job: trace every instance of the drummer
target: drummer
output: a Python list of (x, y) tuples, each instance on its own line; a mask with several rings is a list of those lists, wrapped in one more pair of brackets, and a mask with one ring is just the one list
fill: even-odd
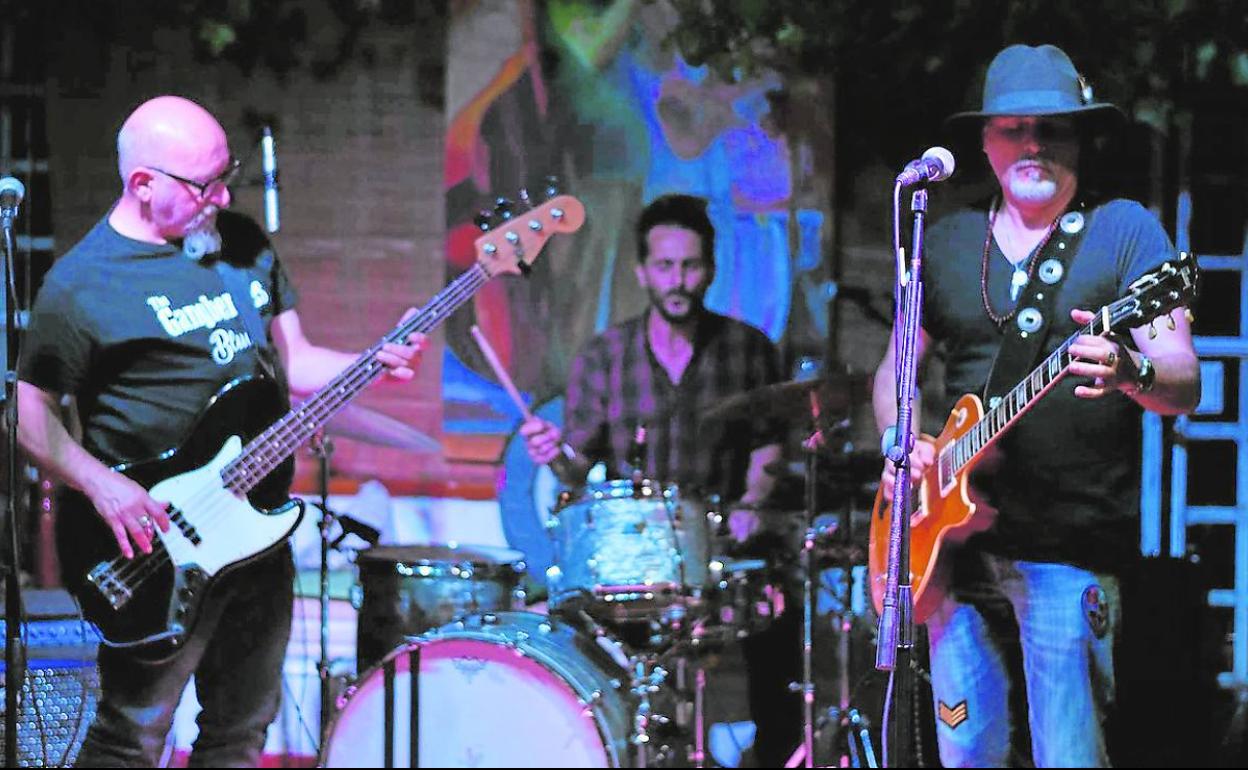
[[(702, 198), (677, 194), (657, 198), (643, 210), (636, 227), (637, 279), (650, 298), (646, 312), (608, 328), (585, 346), (570, 366), (563, 430), (536, 416), (520, 427), (530, 457), (539, 464), (557, 459), (565, 442), (575, 454), (572, 462), (552, 464), (567, 486), (581, 486), (591, 465), (605, 463), (609, 478), (629, 478), (635, 470), (646, 478), (739, 502), (729, 514), (728, 526), (734, 541), (747, 541), (766, 524), (753, 509), (766, 500), (775, 480), (764, 468), (781, 458), (782, 427), (743, 415), (741, 420), (698, 418), (722, 400), (781, 380), (777, 348), (763, 332), (745, 323), (708, 310), (702, 301), (714, 277), (714, 229)], [(751, 715), (756, 725), (755, 755), (760, 766), (782, 766), (801, 737), (801, 703), (787, 685), (798, 677), (799, 612), (789, 610), (769, 628), (744, 640)]]

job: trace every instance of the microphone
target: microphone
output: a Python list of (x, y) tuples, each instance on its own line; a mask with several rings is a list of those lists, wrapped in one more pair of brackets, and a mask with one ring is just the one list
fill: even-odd
[(365, 523), (346, 515), (340, 514), (336, 516), (342, 530), (342, 535), (331, 545), (336, 545), (349, 535), (355, 534), (371, 546), (376, 546), (380, 539), (380, 530)]
[(928, 182), (934, 182), (946, 179), (952, 175), (955, 169), (955, 161), (951, 152), (944, 147), (936, 146), (925, 151), (919, 159), (909, 163), (897, 178), (897, 183), (902, 186), (912, 186)]
[(275, 144), (270, 127), (264, 126), (261, 143), (264, 198), (264, 216), (266, 229), (270, 234), (278, 232), (280, 226), (280, 220), (278, 194), (279, 188)]
[(16, 218), (19, 206), (24, 197), (25, 188), (22, 182), (16, 178), (10, 176), (0, 178), (0, 218), (6, 226), (11, 226), (12, 220)]

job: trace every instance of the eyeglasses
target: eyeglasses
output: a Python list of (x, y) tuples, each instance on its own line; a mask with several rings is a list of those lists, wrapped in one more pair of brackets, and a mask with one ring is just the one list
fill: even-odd
[(149, 168), (196, 189), (199, 200), (205, 200), (213, 197), (228, 187), (237, 177), (242, 166), (241, 161), (235, 158), (231, 158), (225, 170), (215, 178), (203, 183), (154, 167)]

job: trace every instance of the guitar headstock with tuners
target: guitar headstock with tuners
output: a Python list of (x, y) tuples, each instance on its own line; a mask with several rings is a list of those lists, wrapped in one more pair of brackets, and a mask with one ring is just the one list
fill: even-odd
[[(576, 232), (582, 225), (585, 218), (584, 205), (571, 195), (556, 194), (552, 184), (547, 191), (551, 196), (545, 203), (519, 212), (512, 212), (512, 203), (504, 198), (497, 198), (494, 212), (482, 211), (474, 221), (484, 233), (473, 242), (478, 263), (492, 277), (502, 273), (526, 273), (552, 234)], [(528, 191), (521, 189), (520, 194), (521, 204), (529, 205)]]
[(1103, 318), (1098, 318), (1100, 332), (1114, 331), (1118, 332), (1148, 324), (1177, 308), (1189, 305), (1198, 296), (1200, 275), (1196, 256), (1188, 252), (1181, 252), (1176, 259), (1168, 261), (1131, 284), (1126, 295), (1102, 310)]

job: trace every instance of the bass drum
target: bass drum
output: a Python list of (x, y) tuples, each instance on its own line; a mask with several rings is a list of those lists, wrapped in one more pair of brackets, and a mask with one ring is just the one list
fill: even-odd
[[(606, 636), (591, 636), (556, 618), (521, 612), (498, 612), (471, 616), (433, 631), (388, 654), (382, 663), (364, 673), (340, 700), (318, 760), (321, 767), (618, 767), (628, 760), (628, 737), (633, 707), (627, 699), (629, 676), (626, 653)], [(419, 762), (410, 761), (414, 749)]]

